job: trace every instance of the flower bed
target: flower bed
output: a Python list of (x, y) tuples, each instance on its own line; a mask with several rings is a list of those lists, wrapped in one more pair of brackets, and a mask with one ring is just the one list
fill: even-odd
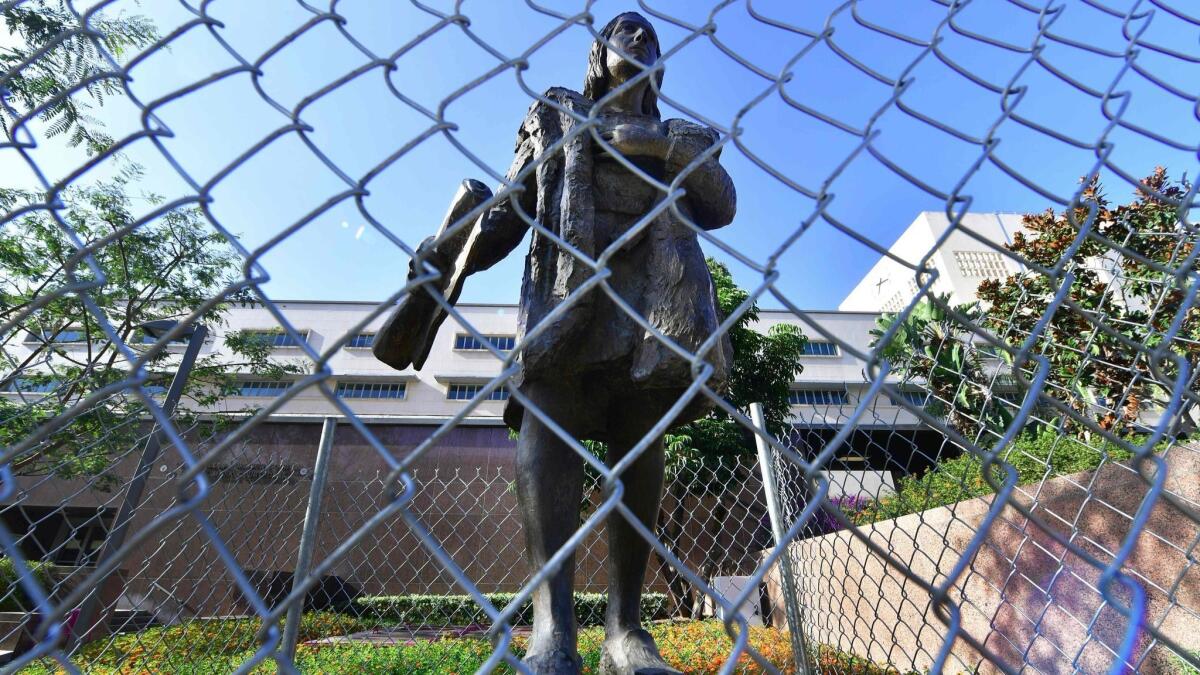
[[(188, 624), (146, 631), (88, 645), (76, 659), (88, 672), (104, 675), (155, 673), (227, 674), (254, 657), (257, 622), (248, 619), (195, 621)], [(381, 645), (359, 642), (299, 645), (296, 664), (302, 672), (321, 673), (423, 674), (468, 673), (476, 671), (492, 652), (491, 644), (475, 637)], [(669, 663), (689, 674), (718, 673), (733, 646), (720, 621), (672, 621), (655, 623), (649, 627)], [(751, 627), (750, 644), (783, 673), (794, 673), (788, 633), (775, 628)], [(351, 617), (322, 612), (305, 615), (300, 639), (309, 640), (361, 630), (363, 625)], [(822, 667), (842, 673), (868, 675), (896, 673), (863, 660), (822, 647), (817, 655)], [(585, 673), (598, 673), (603, 632), (599, 627), (581, 630), (579, 645)], [(33, 675), (63, 672), (57, 664), (46, 661), (21, 671)], [(744, 653), (738, 662), (738, 673), (758, 673), (764, 670)], [(251, 672), (263, 675), (275, 673), (275, 662), (267, 659)], [(514, 637), (513, 653), (523, 655), (527, 637)], [(512, 669), (503, 664), (495, 672), (510, 673)]]

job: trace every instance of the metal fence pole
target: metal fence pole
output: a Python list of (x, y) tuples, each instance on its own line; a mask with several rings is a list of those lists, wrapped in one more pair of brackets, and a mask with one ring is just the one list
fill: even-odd
[[(321, 499), (327, 476), (327, 466), (336, 431), (337, 417), (330, 416), (324, 419), (318, 450), (315, 461), (310, 493), (299, 545), (296, 566), (293, 576), (293, 591), (300, 586), (307, 575), (311, 564), (320, 517)], [(304, 602), (303, 599), (294, 602), (288, 609), (281, 648), (290, 660), (294, 659)]]
[[(156, 430), (147, 441), (113, 524), (114, 528), (105, 541), (96, 561), (97, 567), (101, 567), (122, 548), (134, 515), (141, 502), (149, 474), (160, 453), (162, 445), (162, 435)], [(161, 408), (165, 416), (171, 417), (182, 395), (182, 391), (201, 348), (207, 336), (207, 326), (196, 323), (188, 337), (188, 343), (179, 365), (165, 395)], [(76, 640), (81, 643), (85, 641), (101, 599), (101, 591), (108, 577), (97, 579), (94, 591), (82, 602), (76, 624)], [(172, 326), (156, 326), (163, 333)], [(101, 621), (107, 620), (103, 615)]]
[[(779, 559), (785, 610), (793, 652), (798, 671), (802, 673), (810, 672), (808, 665), (808, 654), (804, 641), (802, 622), (802, 614), (790, 555), (783, 537), (787, 529), (779, 502), (779, 492), (773, 467), (774, 454), (769, 443), (759, 434), (755, 434), (755, 440), (773, 537), (776, 547), (783, 546)], [(750, 405), (751, 419), (756, 428), (763, 433), (767, 433), (762, 405), (756, 402)]]

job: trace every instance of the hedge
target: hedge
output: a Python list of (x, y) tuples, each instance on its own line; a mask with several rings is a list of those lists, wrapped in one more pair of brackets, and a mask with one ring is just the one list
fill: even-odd
[[(6, 557), (0, 557), (0, 589), (3, 589), (3, 596), (0, 596), (0, 611), (9, 612), (27, 612), (32, 610), (35, 604), (28, 596), (19, 583), (19, 579), (13, 559)], [(42, 562), (29, 562), (28, 566), (34, 577), (46, 592), (50, 592), (56, 584), (54, 564)]]
[[(415, 626), (464, 626), (490, 623), (488, 617), (468, 595), (397, 595), (393, 596), (366, 596), (355, 599), (355, 608), (360, 616), (376, 618), (379, 622)], [(602, 625), (607, 605), (607, 594), (595, 593), (575, 593), (575, 604), (577, 619), (582, 626)], [(644, 593), (641, 602), (641, 614), (644, 622), (668, 617), (668, 598), (663, 593)], [(517, 596), (512, 593), (494, 593), (484, 595), (497, 609), (503, 609)], [(515, 624), (526, 625), (532, 622), (532, 605), (527, 600), (516, 617)]]

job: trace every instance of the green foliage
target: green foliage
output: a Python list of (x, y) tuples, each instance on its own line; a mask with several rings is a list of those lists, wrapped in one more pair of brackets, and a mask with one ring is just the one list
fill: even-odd
[[(0, 557), (0, 588), (4, 589), (3, 594), (0, 598), (0, 611), (11, 612), (25, 612), (34, 610), (35, 604), (20, 585), (15, 563), (10, 557)], [(28, 567), (34, 578), (44, 591), (49, 592), (56, 585), (55, 567), (52, 563), (38, 562), (28, 562)]]
[[(1169, 656), (1167, 673), (1171, 675), (1200, 675), (1200, 669), (1190, 663), (1180, 656), (1176, 654), (1168, 652)], [(1200, 652), (1191, 652), (1191, 658), (1200, 660)]]
[[(141, 342), (140, 325), (150, 320), (183, 319), (223, 292), (227, 302), (248, 299), (238, 284), (241, 257), (207, 223), (195, 207), (173, 209), (136, 228), (134, 187), (142, 174), (137, 166), (127, 166), (116, 178), (92, 186), (68, 189), (59, 195), (65, 207), (59, 211), (83, 246), (94, 246), (87, 265), (71, 261), (78, 247), (43, 210), (31, 210), (0, 231), (0, 322), (16, 321), (17, 328), (0, 337), (0, 389), (25, 389), (25, 396), (0, 398), (0, 447), (15, 444), (105, 387), (116, 385), (130, 377), (125, 358), (77, 296), (57, 292), (74, 277), (80, 281), (99, 281), (96, 270), (103, 274), (103, 283), (87, 291), (89, 299), (122, 341), (143, 352), (155, 348), (146, 365), (155, 380), (165, 385), (179, 357), (169, 349)], [(104, 490), (115, 480), (105, 472), (121, 454), (137, 446), (145, 431), (145, 407), (140, 399), (125, 390), (82, 405), (67, 425), (14, 461), (13, 466), (21, 475), (54, 475), (61, 478), (92, 477), (92, 486)], [(235, 375), (241, 371), (272, 377), (300, 370), (296, 364), (271, 361), (269, 347), (233, 334), (225, 341), (235, 358), (214, 354), (198, 360), (188, 380), (178, 426), (185, 428), (193, 422), (186, 408), (212, 406), (235, 390)], [(11, 209), (38, 202), (39, 195), (0, 187), (0, 208)], [(201, 312), (197, 321), (213, 326), (221, 323), (226, 304), (218, 303)], [(84, 339), (69, 347), (56, 340), (65, 331), (79, 331)], [(14, 341), (23, 341), (28, 354), (7, 349)], [(152, 207), (162, 198), (148, 193), (139, 197)]]
[[(1033, 342), (1033, 353), (1046, 357), (1050, 366), (1045, 393), (1082, 412), (1102, 399), (1107, 410), (1098, 415), (1101, 428), (1122, 432), (1134, 426), (1147, 398), (1166, 397), (1148, 359), (1130, 344), (1159, 347), (1168, 328), (1177, 317), (1183, 318), (1169, 351), (1183, 358), (1193, 373), (1200, 362), (1200, 309), (1185, 306), (1187, 285), (1199, 269), (1195, 261), (1187, 262), (1197, 237), (1181, 220), (1178, 208), (1170, 202), (1186, 201), (1191, 185), (1184, 181), (1172, 182), (1162, 167), (1143, 180), (1133, 202), (1112, 208), (1096, 179), (1084, 187), (1080, 208), (1059, 213), (1051, 210), (1024, 216), (1023, 225), (1029, 233), (1017, 233), (1007, 248), (1038, 266), (1048, 268), (1061, 265), (1075, 277), (1066, 294), (1075, 307), (1060, 306)], [(1001, 281), (987, 280), (979, 285), (978, 296), (990, 305), (985, 324), (1010, 345), (1019, 345), (1030, 336), (1036, 323), (1046, 314), (1058, 283), (1035, 267)], [(1096, 210), (1090, 236), (1077, 243), (1081, 224), (1088, 218), (1088, 203)], [(1171, 360), (1155, 364), (1168, 381), (1178, 375), (1179, 367)], [(1110, 241), (1136, 253), (1120, 256)], [(1195, 425), (1188, 415), (1180, 414), (1189, 429)], [(1024, 366), (1028, 378), (1033, 366)]]
[[(49, 136), (65, 134), (71, 146), (85, 144), (92, 153), (112, 145), (112, 139), (101, 130), (102, 125), (88, 114), (92, 103), (102, 105), (105, 98), (122, 94), (121, 80), (116, 76), (97, 77), (112, 70), (91, 37), (80, 34), (82, 29), (65, 0), (29, 0), (17, 3), (5, 3), (0, 15), (0, 25), (11, 37), (0, 50), (0, 72), (16, 67), (44, 48), (45, 52), (15, 72), (6, 84), (10, 94), (8, 102), (16, 110), (16, 118), (0, 106), (0, 128), (9, 133), (18, 117), (40, 110), (35, 116), (46, 125), (44, 133)], [(158, 38), (153, 24), (144, 16), (119, 14), (114, 17), (101, 12), (92, 16), (87, 27), (103, 36), (100, 41), (108, 52), (119, 58), (130, 50), (148, 46)]]
[[(467, 595), (399, 595), (395, 596), (368, 596), (355, 599), (355, 607), (363, 615), (384, 623), (414, 626), (465, 626), (491, 623), (482, 609)], [(595, 593), (575, 593), (576, 614), (580, 625), (599, 625), (603, 623), (607, 602), (607, 594)], [(664, 618), (667, 614), (667, 598), (662, 593), (644, 593), (641, 602), (641, 611), (644, 622)], [(511, 593), (494, 593), (484, 595), (498, 610), (507, 606), (516, 595)], [(532, 622), (532, 606), (526, 601), (517, 616), (516, 624), (527, 625)]]
[[(120, 455), (138, 447), (146, 432), (146, 406), (127, 389), (105, 396), (98, 391), (117, 388), (129, 375), (126, 357), (76, 295), (63, 292), (68, 287), (101, 283), (88, 289), (87, 295), (115, 335), (138, 351), (155, 349), (146, 364), (153, 384), (165, 385), (178, 358), (167, 349), (142, 343), (139, 325), (148, 320), (181, 319), (198, 312), (200, 322), (219, 325), (225, 304), (199, 309), (213, 297), (229, 302), (247, 299), (239, 273), (242, 259), (192, 206), (170, 209), (135, 227), (140, 215), (163, 203), (161, 196), (134, 192), (143, 171), (116, 156), (117, 176), (89, 186), (73, 186), (55, 195), (55, 204), (46, 204), (47, 195), (0, 185), (0, 211), (25, 212), (0, 230), (0, 322), (17, 326), (0, 337), (0, 389), (22, 394), (0, 397), (0, 448), (25, 440), (72, 410), (70, 423), (14, 459), (11, 466), (21, 475), (52, 475), (62, 478), (86, 477), (93, 489), (109, 489), (117, 479), (108, 472)], [(0, 50), (0, 69), (11, 68), (40, 53), (7, 82), (7, 100), (18, 117), (38, 109), (48, 135), (67, 134), (69, 143), (98, 153), (113, 142), (85, 111), (122, 91), (119, 79), (101, 77), (77, 90), (79, 84), (110, 69), (94, 38), (82, 35), (74, 12), (64, 0), (29, 0), (0, 8), (0, 23), (11, 37)], [(269, 376), (300, 370), (295, 365), (270, 361), (268, 348), (234, 337), (227, 341), (236, 358), (223, 362), (215, 355), (198, 360), (183, 395), (198, 407), (211, 407), (233, 391), (235, 372)], [(100, 34), (104, 48), (116, 57), (156, 40), (154, 27), (145, 17), (101, 12), (90, 15), (87, 29)], [(84, 338), (68, 349), (56, 339), (66, 331), (79, 331)], [(183, 404), (178, 426), (184, 429), (196, 421)], [(10, 130), (15, 118), (0, 110), (0, 126)], [(15, 341), (25, 341), (26, 355), (7, 348)], [(67, 235), (48, 207), (75, 232)]]
[[(965, 437), (974, 440), (984, 429), (999, 435), (1012, 418), (1009, 406), (993, 396), (990, 380), (982, 367), (982, 350), (970, 339), (973, 333), (968, 322), (977, 323), (983, 314), (977, 303), (965, 303), (951, 307), (947, 293), (934, 299), (922, 298), (898, 326), (890, 339), (880, 347), (881, 354), (891, 363), (894, 373), (906, 383), (914, 383), (930, 394), (926, 409), (931, 414), (944, 417), (951, 426)], [(874, 339), (871, 346), (878, 345), (892, 326), (902, 319), (900, 313), (883, 313), (870, 333)]]
[[(994, 493), (984, 476), (982, 460), (967, 452), (957, 457), (942, 461), (920, 476), (906, 476), (899, 479), (896, 493), (871, 502), (848, 516), (858, 525), (894, 518)], [(1000, 456), (1003, 461), (1014, 466), (1019, 485), (1033, 484), (1056, 477), (1096, 469), (1103, 463), (1125, 461), (1133, 455), (1121, 446), (1110, 443), (1095, 447), (1047, 426), (1038, 431), (1020, 436)], [(998, 485), (1003, 483), (1007, 474), (1001, 466), (993, 465), (994, 480)]]
[[(75, 658), (90, 673), (113, 675), (120, 673), (190, 673), (206, 675), (232, 672), (254, 655), (256, 620), (202, 620), (179, 626), (114, 637), (112, 646), (105, 639), (87, 645)], [(461, 673), (476, 672), (494, 650), (484, 639), (470, 637), (411, 641), (379, 645), (360, 641), (299, 645), (295, 664), (304, 673), (356, 672), (389, 675)], [(698, 674), (719, 673), (734, 644), (719, 621), (658, 622), (648, 627), (668, 663), (684, 672)], [(750, 627), (749, 643), (783, 674), (795, 675), (787, 632), (766, 627)], [(821, 645), (817, 650), (823, 665), (849, 675), (885, 675), (895, 671)], [(584, 673), (598, 674), (604, 634), (601, 628), (584, 628), (578, 638)], [(56, 663), (44, 658), (21, 672), (35, 675), (64, 672)], [(353, 623), (349, 617), (323, 615), (320, 619), (335, 630), (349, 630)], [(743, 653), (734, 673), (762, 673), (762, 668)], [(346, 634), (338, 631), (324, 635), (308, 632), (309, 618), (306, 614), (301, 631), (301, 641)], [(529, 637), (517, 634), (510, 649), (518, 658), (523, 657)], [(269, 659), (250, 671), (260, 675), (275, 673), (276, 663)], [(495, 672), (512, 673), (512, 668), (503, 663)]]
[[(169, 626), (153, 627), (143, 631), (101, 638), (85, 645), (73, 657), (75, 663), (85, 664), (88, 673), (229, 673), (250, 657), (259, 643), (257, 634), (262, 625), (258, 619), (200, 619)], [(298, 640), (305, 641), (360, 632), (374, 627), (351, 616), (328, 612), (312, 612), (302, 615)], [(65, 672), (53, 661), (42, 660), (21, 671), (23, 675), (36, 675)]]

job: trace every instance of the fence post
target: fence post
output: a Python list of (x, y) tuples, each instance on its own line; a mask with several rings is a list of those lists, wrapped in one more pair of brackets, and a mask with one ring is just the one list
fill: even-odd
[[(320, 507), (322, 494), (327, 475), (327, 466), (336, 431), (337, 417), (329, 416), (324, 419), (322, 430), (315, 462), (309, 498), (301, 535), (295, 570), (293, 576), (293, 591), (299, 587), (308, 573), (312, 560), (320, 517)], [(288, 609), (281, 649), (290, 661), (294, 659), (298, 638), (301, 617), (304, 607), (304, 597), (300, 597)]]
[(798, 593), (794, 578), (791, 557), (783, 538), (787, 528), (779, 502), (779, 492), (774, 469), (774, 453), (770, 445), (762, 435), (767, 433), (762, 405), (756, 402), (750, 405), (751, 419), (758, 432), (755, 436), (758, 458), (775, 546), (782, 547), (778, 562), (780, 569), (785, 610), (794, 657), (799, 673), (811, 672), (808, 666), (808, 654), (804, 641), (801, 610)]
[[(161, 451), (163, 440), (162, 430), (157, 428), (152, 431), (141, 453), (138, 465), (133, 474), (113, 523), (113, 530), (109, 533), (95, 562), (97, 568), (102, 567), (122, 548), (134, 515), (140, 505), (151, 470)], [(171, 417), (182, 395), (182, 391), (207, 336), (207, 326), (196, 322), (189, 332), (182, 334), (188, 337), (188, 343), (179, 365), (165, 394), (161, 409), (165, 417)], [(102, 593), (108, 579), (107, 575), (97, 580), (93, 591), (82, 602), (76, 619), (73, 640), (76, 645), (82, 645), (96, 628), (106, 626), (110, 612), (114, 607), (102, 607)], [(142, 329), (151, 334), (163, 334), (174, 327), (175, 321), (158, 321), (142, 324)], [(99, 610), (100, 614), (99, 620), (92, 621)], [(115, 571), (119, 582), (120, 570)]]

